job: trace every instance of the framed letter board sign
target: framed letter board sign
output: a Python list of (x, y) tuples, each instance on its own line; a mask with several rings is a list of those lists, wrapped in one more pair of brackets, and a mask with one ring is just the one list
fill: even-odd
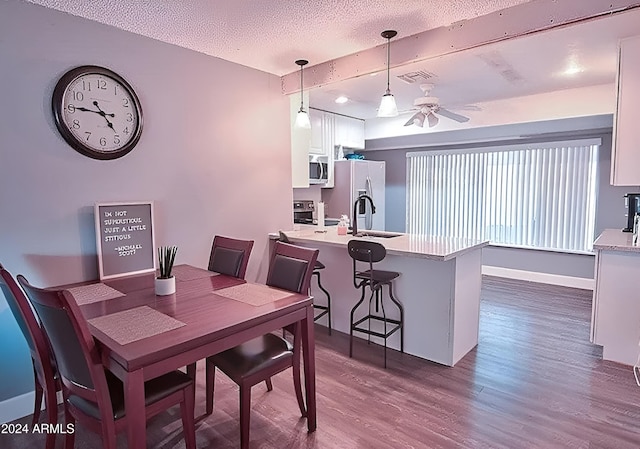
[(101, 280), (122, 276), (155, 271), (155, 243), (153, 229), (153, 202), (131, 202), (127, 203), (95, 203), (95, 220), (99, 276)]

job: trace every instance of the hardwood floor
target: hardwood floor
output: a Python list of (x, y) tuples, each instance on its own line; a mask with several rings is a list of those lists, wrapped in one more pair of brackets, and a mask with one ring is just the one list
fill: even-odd
[[(631, 367), (602, 361), (600, 349), (588, 343), (592, 292), (580, 290), (486, 277), (483, 281), (479, 345), (453, 368), (445, 367), (390, 350), (387, 370), (382, 368), (383, 348), (358, 340), (354, 346), (354, 359), (348, 357), (348, 336), (335, 332), (329, 337), (324, 327), (317, 327), (317, 375), (318, 431), (309, 435), (297, 408), (290, 370), (273, 378), (274, 390), (267, 394), (264, 384), (254, 387), (251, 422), (251, 447), (267, 449), (352, 448), (382, 449), (397, 448), (621, 448), (640, 448), (640, 387), (636, 386)], [(238, 397), (237, 387), (220, 373), (217, 378), (214, 414), (196, 423), (198, 448), (239, 448)], [(149, 421), (149, 447), (167, 449), (184, 447), (178, 408)], [(0, 435), (0, 447), (8, 449), (44, 446), (43, 436)], [(102, 445), (95, 435), (78, 428), (76, 448), (98, 448)], [(196, 415), (204, 414), (204, 367), (199, 365), (196, 405)], [(126, 447), (126, 440), (121, 435), (118, 447)], [(29, 422), (28, 416), (19, 422)]]

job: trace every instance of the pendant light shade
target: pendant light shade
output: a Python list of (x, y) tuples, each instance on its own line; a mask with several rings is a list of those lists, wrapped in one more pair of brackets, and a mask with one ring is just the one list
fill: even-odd
[(297, 114), (295, 124), (295, 128), (310, 129), (311, 125), (310, 119), (308, 113), (304, 110), (303, 103), (304, 94), (303, 87), (303, 67), (308, 64), (308, 60), (296, 60), (295, 63), (300, 66), (300, 108)]
[(393, 95), (390, 90), (390, 40), (398, 34), (395, 30), (386, 30), (381, 33), (381, 36), (387, 40), (387, 88), (381, 100), (377, 116), (380, 117), (393, 117), (398, 116), (398, 111), (394, 96)]

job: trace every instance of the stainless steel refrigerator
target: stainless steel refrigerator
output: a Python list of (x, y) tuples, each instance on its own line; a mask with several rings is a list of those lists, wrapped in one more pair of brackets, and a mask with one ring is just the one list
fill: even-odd
[(351, 160), (341, 160), (335, 162), (334, 173), (334, 188), (323, 189), (322, 196), (328, 215), (333, 218), (338, 218), (342, 215), (347, 215), (353, 223), (353, 210), (355, 201), (358, 196), (365, 194), (372, 198), (377, 212), (372, 215), (369, 201), (361, 201), (365, 206), (356, 210), (357, 224), (359, 230), (385, 230), (385, 161)]

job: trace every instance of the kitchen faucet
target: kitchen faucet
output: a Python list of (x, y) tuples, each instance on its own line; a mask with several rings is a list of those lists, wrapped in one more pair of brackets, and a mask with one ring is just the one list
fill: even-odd
[(375, 206), (371, 197), (365, 194), (359, 196), (355, 201), (353, 209), (352, 222), (352, 235), (357, 237), (357, 209), (360, 202), (361, 201), (366, 199), (370, 202), (372, 210), (372, 214), (376, 212)]

